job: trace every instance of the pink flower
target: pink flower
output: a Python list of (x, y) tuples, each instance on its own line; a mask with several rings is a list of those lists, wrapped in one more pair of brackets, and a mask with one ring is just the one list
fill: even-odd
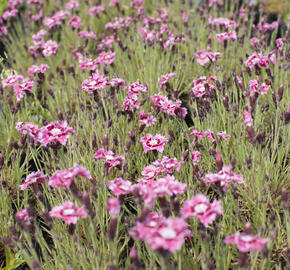
[(79, 208), (76, 206), (70, 201), (66, 201), (62, 204), (64, 205), (56, 206), (55, 205), (49, 213), (50, 217), (53, 218), (58, 218), (62, 219), (65, 223), (69, 225), (72, 224), (76, 224), (79, 218), (87, 218), (87, 214), (85, 210), (85, 207), (83, 206)]
[(115, 196), (125, 195), (127, 194), (131, 194), (133, 191), (133, 187), (131, 182), (123, 180), (123, 178), (117, 178), (117, 179), (110, 181), (108, 181), (108, 185), (109, 189), (113, 192)]
[(224, 192), (225, 191), (227, 190), (227, 186), (232, 182), (240, 184), (244, 183), (243, 176), (240, 174), (237, 175), (232, 172), (231, 171), (231, 166), (223, 166), (222, 170), (217, 173), (213, 174), (212, 173), (206, 174), (204, 180), (203, 178), (203, 182), (210, 183), (212, 183), (219, 182), (221, 187), (223, 187)]
[(108, 36), (104, 37), (98, 45), (98, 47), (97, 45), (98, 50), (102, 51), (100, 50), (105, 50), (106, 48), (111, 49), (113, 48), (113, 44), (115, 41), (115, 37), (113, 36)]
[(30, 223), (30, 219), (29, 214), (27, 209), (23, 209), (19, 211), (15, 214), (16, 219), (17, 218), (26, 224)]
[(69, 133), (74, 133), (74, 129), (70, 127), (68, 127), (67, 122), (63, 121), (64, 122), (60, 122), (56, 121), (57, 122), (52, 122), (45, 126), (40, 129), (39, 134), (39, 140), (42, 145), (45, 146), (52, 142), (58, 142), (63, 145), (66, 145), (69, 135)]
[(251, 126), (253, 123), (253, 119), (251, 115), (246, 108), (245, 110), (244, 108), (243, 115), (243, 119), (244, 123), (248, 126)]
[(194, 86), (192, 89), (193, 94), (198, 98), (203, 96), (208, 93), (207, 92), (206, 90), (210, 91), (210, 92), (214, 90), (215, 87), (211, 84), (209, 83), (212, 81), (216, 82), (216, 78), (213, 76), (207, 78), (204, 76), (203, 76), (197, 79), (192, 82)]
[(197, 52), (194, 55), (198, 57), (197, 61), (200, 65), (204, 66), (206, 64), (211, 61), (214, 62), (218, 59), (221, 58), (221, 54), (218, 52), (214, 53), (214, 52), (203, 50), (201, 50)]
[(223, 140), (228, 140), (231, 136), (230, 135), (226, 135), (226, 132), (224, 131), (220, 132), (218, 132), (217, 135), (219, 137)]
[(256, 236), (245, 233), (236, 232), (234, 235), (229, 236), (224, 239), (224, 243), (227, 244), (232, 244), (236, 245), (240, 252), (248, 252), (252, 250), (256, 250), (261, 251), (263, 247), (266, 243), (270, 241), (270, 239), (268, 238), (260, 238), (257, 234)]
[(107, 209), (109, 213), (111, 216), (116, 218), (119, 214), (121, 206), (120, 205), (119, 199), (115, 197), (110, 197), (107, 202)]
[(160, 167), (160, 170), (161, 168), (162, 172), (166, 172), (170, 174), (173, 174), (173, 169), (174, 169), (179, 172), (180, 169), (182, 164), (185, 162), (182, 159), (179, 163), (176, 158), (170, 158), (166, 156), (164, 156), (163, 155), (162, 160), (155, 160), (157, 161), (153, 162), (153, 165)]
[(65, 4), (66, 9), (71, 10), (75, 8), (79, 7), (79, 2), (74, 0), (72, 0)]
[(156, 196), (163, 196), (167, 195), (170, 197), (174, 195), (181, 194), (183, 194), (186, 190), (186, 184), (182, 183), (175, 179), (174, 175), (167, 175), (166, 177), (162, 178), (160, 178), (156, 181), (152, 183), (152, 190)]
[(144, 124), (148, 127), (149, 127), (154, 124), (157, 120), (157, 119), (152, 116), (148, 114), (143, 112), (144, 111), (140, 111), (139, 114), (140, 114), (139, 119), (140, 122)]
[(268, 67), (270, 63), (270, 59), (269, 58), (265, 56), (260, 53), (258, 53), (254, 52), (251, 56), (249, 56), (245, 63), (246, 66), (252, 69), (253, 68), (257, 65), (260, 67), (264, 67), (266, 68)]
[(166, 84), (170, 79), (176, 76), (176, 73), (167, 73), (169, 74), (162, 75), (158, 80), (158, 82), (160, 86), (160, 90), (162, 90), (162, 86)]
[(40, 171), (38, 171), (30, 174), (26, 177), (25, 182), (24, 184), (20, 185), (20, 189), (23, 190), (24, 190), (30, 185), (34, 183), (43, 184), (46, 182), (46, 175), (42, 175), (44, 174)]
[(137, 7), (142, 5), (144, 1), (145, 0), (132, 0), (134, 1), (130, 2), (130, 6), (133, 7)]
[(69, 13), (71, 12), (60, 10), (56, 12), (53, 17), (54, 18), (58, 20), (65, 20), (65, 18), (71, 14)]
[(109, 78), (103, 76), (103, 73), (96, 71), (94, 74), (82, 83), (82, 91), (86, 91), (90, 93), (91, 93), (96, 90), (101, 89), (108, 85), (109, 85)]
[(191, 156), (191, 157), (193, 164), (197, 164), (199, 163), (201, 159), (201, 155), (199, 151), (192, 151)]
[(71, 18), (68, 23), (69, 26), (75, 29), (78, 29), (83, 26), (83, 22), (82, 24), (80, 17), (76, 16), (75, 16)]
[(147, 92), (147, 86), (146, 86), (142, 84), (141, 84), (139, 80), (137, 80), (137, 81), (131, 84), (126, 86), (124, 89), (128, 91), (128, 95), (137, 95), (141, 92)]
[(116, 57), (116, 53), (110, 51), (108, 52), (101, 52), (98, 57), (97, 57), (95, 61), (96, 61), (97, 64), (103, 64), (101, 63), (108, 64), (112, 64), (114, 61)]
[(79, 37), (85, 38), (90, 39), (88, 38), (94, 39), (96, 40), (97, 38), (93, 31), (89, 31), (91, 32), (84, 30), (79, 32), (78, 33)]
[(54, 27), (56, 25), (60, 25), (61, 23), (60, 19), (57, 17), (50, 17), (46, 16), (43, 21), (43, 24), (49, 28), (50, 29)]
[(29, 75), (31, 75), (31, 76), (35, 74), (36, 73), (42, 73), (42, 74), (46, 72), (46, 70), (50, 67), (46, 64), (40, 64), (40, 66), (34, 65), (31, 66), (28, 70)]
[(80, 62), (80, 68), (83, 69), (95, 70), (96, 69), (96, 65), (95, 61), (91, 60), (93, 59), (87, 58), (85, 59), (80, 59), (79, 64)]
[(194, 196), (189, 200), (185, 201), (181, 210), (181, 212), (182, 218), (187, 219), (191, 217), (197, 217), (202, 224), (206, 227), (213, 223), (217, 215), (221, 215), (222, 213), (222, 207), (220, 202), (216, 200), (213, 201), (213, 203), (210, 203), (207, 197), (201, 194), (198, 194)]
[(124, 80), (120, 78), (114, 77), (116, 78), (111, 79), (110, 84), (112, 87), (120, 86), (125, 85), (125, 80)]
[(109, 2), (109, 6), (111, 7), (115, 6), (121, 2), (123, 0), (112, 0)]
[(105, 11), (106, 6), (103, 4), (102, 5), (96, 6), (91, 7), (88, 11), (88, 14), (91, 16), (97, 15), (104, 11)]
[(226, 27), (227, 29), (231, 27), (236, 27), (238, 26), (236, 22), (232, 20), (230, 20), (227, 18), (214, 18), (213, 20), (211, 16), (209, 16), (209, 23), (217, 26), (221, 26), (222, 25)]
[(164, 151), (164, 144), (168, 142), (168, 139), (165, 137), (159, 134), (157, 134), (154, 136), (148, 133), (147, 134), (146, 136), (141, 138), (140, 141), (143, 145), (144, 151), (146, 153), (151, 150), (156, 150), (161, 153)]
[(6, 20), (10, 17), (15, 17), (17, 15), (18, 11), (17, 9), (13, 9), (9, 10), (5, 10), (7, 11), (3, 12), (2, 17), (5, 21)]
[(46, 57), (50, 56), (52, 54), (56, 54), (57, 50), (58, 47), (57, 42), (50, 40), (46, 42), (43, 46), (42, 54)]
[(254, 37), (250, 39), (250, 43), (254, 48), (255, 46), (259, 41), (256, 37), (255, 37)]
[(68, 187), (72, 184), (71, 183), (75, 177), (80, 176), (81, 176), (87, 179), (90, 178), (90, 173), (86, 168), (82, 167), (75, 163), (72, 168), (67, 169), (63, 170), (57, 170), (50, 178), (48, 184), (53, 187), (65, 186)]
[(195, 129), (194, 129), (188, 134), (187, 135), (187, 136), (191, 136), (194, 135), (200, 142), (204, 137), (204, 132), (201, 130), (199, 131)]
[(166, 218), (162, 216), (157, 213), (152, 213), (147, 216), (146, 221), (141, 222), (137, 222), (136, 226), (131, 230), (130, 235), (134, 238), (138, 238), (147, 242), (153, 250), (161, 250), (159, 249), (167, 250), (172, 253), (178, 250), (180, 250), (184, 242), (185, 238), (191, 235), (190, 231), (187, 229), (188, 225), (183, 219), (179, 218)]
[(40, 130), (38, 126), (37, 125), (30, 122), (22, 123), (24, 122), (17, 122), (16, 125), (16, 129), (23, 134), (27, 134), (31, 137), (32, 137), (35, 142), (37, 142), (39, 139), (39, 134)]
[(282, 38), (278, 38), (278, 40), (277, 38), (275, 42), (277, 47), (279, 48), (283, 48), (284, 42), (283, 44), (283, 39)]
[(107, 151), (102, 148), (97, 151), (94, 156), (95, 159), (100, 159), (105, 161), (109, 166), (108, 171), (110, 172), (112, 168), (117, 166), (119, 165), (125, 160), (123, 156), (115, 156), (115, 155), (113, 151)]
[(235, 30), (231, 30), (233, 31), (217, 34), (216, 35), (216, 36), (220, 43), (221, 43), (226, 40), (237, 40), (237, 34)]
[(153, 165), (148, 165), (150, 166), (146, 166), (141, 173), (141, 175), (144, 177), (140, 180), (151, 181), (155, 180), (158, 175), (162, 173), (162, 170), (160, 168)]
[(137, 102), (138, 98), (139, 97), (135, 94), (131, 94), (131, 95), (126, 97), (125, 100), (122, 105), (122, 111), (129, 111), (134, 109), (138, 109), (140, 107), (140, 103)]
[(209, 138), (212, 142), (215, 142), (215, 138), (214, 133), (210, 130), (209, 129), (204, 132), (205, 137)]

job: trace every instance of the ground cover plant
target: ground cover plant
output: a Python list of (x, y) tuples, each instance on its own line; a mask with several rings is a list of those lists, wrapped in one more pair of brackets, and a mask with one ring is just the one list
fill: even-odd
[(290, 104), (288, 75), (289, 61), (289, 28), (286, 14), (269, 14), (263, 6), (252, 1), (128, 0), (95, 1), (9, 0), (0, 20), (0, 37), (2, 42), (0, 108), (0, 269), (133, 269), (289, 269), (290, 245), (289, 201), (289, 134)]

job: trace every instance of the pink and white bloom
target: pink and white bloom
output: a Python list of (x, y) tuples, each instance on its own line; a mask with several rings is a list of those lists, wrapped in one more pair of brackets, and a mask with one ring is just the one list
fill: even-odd
[(162, 172), (161, 168), (157, 167), (153, 165), (148, 165), (150, 166), (146, 166), (141, 173), (141, 175), (144, 177), (140, 180), (145, 181), (151, 181), (155, 180), (157, 176), (161, 174)]
[(261, 251), (264, 245), (270, 241), (270, 239), (268, 238), (262, 238), (257, 235), (253, 235), (245, 233), (237, 232), (233, 235), (229, 236), (224, 239), (224, 243), (227, 244), (232, 244), (236, 245), (240, 252), (244, 252), (244, 253), (248, 252), (252, 250), (256, 250)]
[(15, 218), (20, 220), (22, 222), (26, 224), (29, 224), (30, 222), (30, 217), (27, 209), (23, 209), (19, 211), (15, 214)]
[(197, 61), (200, 65), (204, 66), (205, 65), (209, 62), (214, 62), (221, 58), (221, 54), (218, 52), (213, 52), (205, 50), (201, 50), (195, 53), (196, 58), (197, 56)]
[(102, 148), (95, 153), (94, 158), (96, 159), (100, 159), (105, 161), (109, 166), (108, 171), (110, 172), (112, 168), (117, 166), (124, 162), (125, 158), (122, 156), (115, 156), (114, 152), (109, 150), (106, 150)]
[(276, 46), (279, 48), (283, 48), (284, 43), (282, 38), (279, 38), (275, 40)]
[(207, 197), (202, 194), (198, 194), (194, 196), (189, 200), (185, 201), (181, 210), (181, 212), (182, 218), (187, 219), (191, 217), (195, 217), (198, 218), (201, 223), (206, 227), (213, 223), (217, 215), (221, 215), (222, 213), (222, 206), (220, 202), (216, 200), (213, 201), (213, 203), (210, 203)]
[(235, 30), (231, 30), (231, 31), (223, 33), (216, 34), (216, 37), (219, 41), (221, 44), (223, 41), (230, 40), (237, 40), (237, 34)]
[(229, 184), (233, 182), (236, 183), (241, 184), (244, 182), (243, 177), (241, 174), (237, 174), (237, 175), (232, 172), (231, 171), (231, 166), (223, 166), (222, 170), (221, 170), (217, 173), (212, 173), (206, 174), (204, 180), (203, 178), (203, 182), (209, 183), (213, 184), (211, 183), (219, 182), (224, 191), (226, 191)]
[(37, 73), (41, 73), (44, 74), (49, 67), (47, 64), (40, 64), (39, 66), (36, 65), (32, 65), (28, 70), (29, 75), (31, 76)]
[(96, 41), (97, 37), (93, 31), (89, 31), (83, 30), (79, 32), (78, 33), (79, 37), (85, 38), (90, 39), (88, 38), (95, 39)]
[[(210, 84), (211, 80), (212, 81), (216, 82), (216, 78), (213, 76), (207, 78), (204, 76), (202, 76), (192, 82), (194, 86), (192, 89), (193, 94), (198, 98), (204, 96), (205, 94), (209, 94), (209, 92), (213, 91), (215, 89), (214, 85)], [(207, 92), (208, 90), (208, 93)]]
[(43, 21), (43, 24), (49, 28), (50, 29), (51, 29), (56, 25), (60, 25), (61, 23), (60, 19), (59, 18), (54, 16), (52, 17), (50, 17), (46, 16)]
[(128, 91), (128, 95), (137, 95), (141, 92), (147, 92), (147, 86), (146, 86), (142, 84), (141, 84), (139, 80), (137, 80), (137, 81), (131, 84), (126, 86), (124, 89)]
[(45, 146), (52, 142), (58, 142), (63, 145), (66, 145), (70, 133), (73, 134), (75, 130), (71, 127), (69, 127), (66, 121), (61, 122), (57, 121), (56, 122), (52, 122), (45, 126), (39, 129), (39, 140), (42, 145)]
[(88, 10), (88, 14), (91, 16), (97, 15), (104, 11), (105, 11), (106, 6), (104, 5), (106, 4), (102, 4), (98, 6), (93, 6)]
[(108, 85), (109, 85), (109, 79), (108, 77), (104, 77), (103, 73), (96, 71), (95, 73), (82, 83), (82, 91), (86, 91), (90, 93), (91, 93), (96, 90), (101, 89)]
[(73, 17), (69, 20), (68, 24), (71, 28), (78, 29), (83, 26), (83, 24), (80, 18), (81, 17), (75, 16)]
[(129, 181), (127, 181), (122, 178), (117, 178), (117, 179), (110, 181), (108, 181), (108, 185), (109, 189), (113, 192), (115, 196), (125, 195), (127, 194), (131, 194), (133, 191), (133, 186), (131, 182)]
[(156, 150), (161, 153), (164, 151), (164, 146), (168, 141), (168, 139), (166, 137), (159, 134), (156, 134), (154, 137), (152, 134), (148, 133), (147, 134), (146, 136), (141, 138), (140, 141), (143, 145), (144, 152), (147, 153), (147, 152), (152, 150)]
[(43, 46), (43, 48), (42, 52), (43, 56), (47, 57), (51, 55), (52, 54), (56, 54), (58, 47), (58, 46), (57, 42), (50, 40), (46, 42)]
[(31, 137), (32, 137), (35, 142), (38, 142), (39, 138), (39, 134), (40, 130), (38, 126), (39, 125), (34, 124), (30, 122), (28, 122), (24, 123), (19, 121), (19, 122), (16, 123), (16, 127), (17, 131), (21, 132), (22, 134), (26, 134)]
[(179, 163), (178, 160), (175, 158), (170, 158), (166, 156), (164, 156), (163, 155), (162, 160), (157, 160), (152, 164), (160, 168), (162, 173), (165, 172), (169, 174), (173, 174), (173, 170), (176, 170), (178, 173), (180, 169), (182, 164), (185, 162), (182, 159)]
[(168, 81), (172, 78), (176, 76), (176, 73), (169, 73), (164, 75), (163, 75), (158, 79), (158, 83), (160, 86), (160, 90), (162, 90), (162, 86), (168, 83)]
[(36, 183), (41, 184), (45, 184), (46, 182), (46, 175), (42, 175), (44, 174), (40, 171), (38, 171), (36, 172), (30, 173), (26, 178), (24, 184), (20, 185), (20, 189), (23, 190), (24, 190), (30, 185)]
[(258, 66), (261, 68), (263, 67), (267, 68), (268, 67), (270, 63), (270, 59), (262, 54), (260, 53), (255, 52), (250, 56), (249, 56), (245, 63), (246, 66), (252, 69), (253, 68), (257, 65)]
[(77, 163), (75, 163), (72, 168), (61, 170), (57, 170), (50, 178), (48, 182), (49, 185), (53, 187), (65, 186), (68, 187), (70, 186), (74, 178), (78, 176), (82, 176), (82, 177), (87, 179), (90, 178), (90, 172), (84, 167), (79, 166)]
[(71, 10), (75, 8), (79, 7), (79, 2), (74, 0), (70, 0), (67, 4), (66, 2), (65, 8), (66, 6), (66, 9)]
[(199, 163), (201, 159), (201, 155), (199, 151), (192, 151), (191, 155), (191, 159), (193, 163), (193, 164), (197, 164)]
[(253, 122), (253, 119), (251, 115), (246, 108), (245, 110), (244, 108), (243, 114), (243, 118), (244, 124), (246, 124), (248, 126), (252, 126)]
[(183, 194), (186, 190), (186, 184), (184, 183), (182, 183), (175, 179), (174, 175), (167, 175), (166, 177), (157, 179), (157, 180), (152, 183), (152, 192), (154, 192), (155, 196), (166, 196), (166, 195), (170, 197), (174, 195), (181, 194)]
[(58, 218), (62, 219), (65, 223), (69, 225), (72, 224), (76, 224), (79, 218), (87, 218), (87, 214), (84, 206), (80, 207), (80, 208), (76, 206), (70, 201), (65, 201), (62, 205), (58, 206), (54, 206), (49, 213), (50, 217), (53, 218)]
[(143, 112), (144, 111), (140, 111), (139, 114), (140, 114), (139, 117), (139, 121), (143, 124), (144, 124), (148, 127), (149, 127), (154, 124), (157, 120), (156, 118), (148, 114)]
[(221, 25), (226, 27), (226, 29), (227, 29), (231, 27), (236, 27), (239, 25), (236, 22), (227, 18), (221, 18), (223, 17), (217, 18), (212, 19), (212, 18), (210, 15), (208, 20), (210, 24), (218, 26), (222, 26)]
[(226, 131), (221, 131), (223, 132), (219, 132), (218, 131), (217, 136), (223, 140), (228, 140), (231, 136), (230, 135), (226, 135)]
[(96, 61), (97, 64), (103, 64), (101, 63), (108, 64), (112, 64), (114, 61), (116, 57), (116, 53), (114, 52), (108, 51), (110, 52), (101, 52), (98, 57), (97, 57), (95, 61)]
[(107, 201), (107, 209), (110, 215), (114, 218), (115, 218), (119, 215), (121, 207), (120, 204), (119, 199), (115, 197), (110, 197)]

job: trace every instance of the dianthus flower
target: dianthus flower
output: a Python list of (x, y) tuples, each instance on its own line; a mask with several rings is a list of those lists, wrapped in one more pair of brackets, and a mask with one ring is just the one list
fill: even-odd
[(106, 150), (102, 148), (97, 151), (94, 156), (95, 159), (100, 159), (105, 161), (109, 166), (108, 171), (110, 172), (112, 168), (117, 166), (119, 165), (125, 160), (123, 156), (115, 156), (114, 152), (109, 150), (109, 151)]
[(144, 151), (146, 153), (151, 150), (156, 150), (161, 153), (164, 151), (164, 146), (168, 141), (168, 139), (166, 137), (159, 134), (157, 134), (154, 136), (148, 133), (147, 134), (146, 136), (141, 138), (140, 141), (143, 145)]
[(194, 165), (195, 164), (196, 164), (200, 162), (201, 156), (201, 155), (199, 151), (192, 151), (191, 155), (191, 159)]
[(193, 217), (194, 217), (198, 218), (201, 223), (206, 227), (208, 227), (208, 225), (212, 224), (215, 219), (217, 215), (221, 215), (222, 213), (222, 206), (220, 202), (216, 200), (213, 201), (213, 203), (210, 203), (207, 197), (202, 194), (198, 194), (194, 196), (189, 200), (185, 201), (181, 210), (181, 214), (183, 219), (187, 219)]
[(240, 174), (237, 175), (232, 172), (231, 171), (231, 166), (223, 166), (222, 170), (217, 173), (213, 174), (212, 173), (206, 174), (204, 180), (203, 178), (203, 182), (210, 183), (212, 183), (219, 182), (224, 191), (226, 191), (229, 184), (232, 182), (240, 184), (244, 183), (243, 176)]
[(139, 117), (139, 121), (144, 124), (148, 127), (149, 127), (154, 124), (157, 120), (157, 119), (152, 116), (148, 114), (143, 112), (144, 111), (140, 111), (139, 114), (140, 114)]
[(39, 134), (40, 130), (38, 126), (39, 125), (34, 124), (30, 122), (22, 123), (24, 122), (17, 122), (16, 125), (16, 129), (23, 134), (27, 134), (28, 136), (32, 137), (35, 142), (38, 142), (39, 138)]
[(113, 48), (113, 44), (115, 41), (115, 37), (113, 36), (108, 36), (104, 37), (101, 41), (99, 45), (98, 43), (97, 49), (101, 51), (101, 50), (105, 50), (106, 48), (111, 49)]
[(166, 84), (170, 79), (176, 76), (176, 73), (167, 73), (169, 74), (162, 75), (158, 80), (158, 82), (160, 86), (160, 90), (162, 90), (162, 86)]
[(15, 214), (15, 218), (20, 220), (21, 222), (25, 224), (29, 224), (30, 222), (30, 217), (27, 209), (23, 209), (19, 211)]
[(83, 31), (78, 32), (79, 37), (85, 38), (90, 39), (88, 38), (95, 39), (96, 41), (97, 37), (94, 33), (95, 32), (91, 31), (90, 32), (85, 30), (81, 30)]
[(93, 59), (88, 58), (84, 59), (83, 58), (79, 60), (80, 66), (81, 69), (85, 69), (94, 70), (96, 69), (96, 65), (95, 61), (91, 60)]
[(7, 11), (3, 12), (2, 17), (5, 21), (6, 20), (11, 17), (15, 17), (17, 15), (18, 11), (17, 9), (13, 9), (9, 10), (5, 10)]
[(172, 115), (176, 115), (181, 112), (181, 117), (183, 117), (184, 118), (187, 113), (187, 111), (185, 108), (181, 107), (181, 102), (178, 98), (176, 101), (169, 100), (166, 96), (158, 95), (152, 95), (151, 98), (155, 106), (159, 107), (161, 111), (165, 111), (167, 114)]
[(127, 181), (122, 178), (117, 178), (117, 179), (110, 181), (108, 181), (108, 185), (109, 189), (113, 192), (115, 196), (125, 195), (127, 194), (131, 194), (133, 191), (133, 186), (131, 182), (129, 181)]
[(243, 118), (244, 124), (248, 125), (246, 126), (251, 126), (253, 123), (253, 119), (251, 115), (246, 108), (245, 110), (244, 108), (243, 114)]
[(120, 78), (114, 77), (116, 78), (112, 78), (109, 83), (111, 83), (109, 84), (113, 87), (125, 85), (125, 80), (124, 80)]
[(60, 19), (57, 17), (50, 17), (46, 16), (43, 21), (43, 24), (49, 28), (50, 29), (54, 27), (56, 25), (60, 25), (61, 23)]
[(228, 140), (231, 136), (230, 135), (226, 135), (226, 132), (224, 131), (220, 132), (218, 132), (217, 135), (219, 137), (223, 140)]
[(50, 217), (53, 218), (58, 218), (62, 219), (65, 223), (69, 225), (72, 224), (76, 224), (79, 218), (87, 218), (87, 214), (84, 206), (80, 207), (80, 208), (76, 206), (70, 201), (66, 201), (62, 204), (64, 205), (56, 206), (54, 206), (49, 213)]
[(116, 55), (116, 54), (117, 53), (109, 51), (111, 52), (101, 52), (98, 57), (97, 57), (95, 61), (96, 61), (97, 64), (103, 64), (101, 63), (108, 64), (112, 64), (114, 62)]
[(170, 197), (174, 195), (181, 194), (183, 194), (186, 190), (186, 184), (182, 183), (175, 179), (174, 175), (167, 175), (166, 177), (157, 179), (157, 180), (152, 183), (152, 193), (153, 191), (156, 196), (163, 196), (167, 195)]
[(212, 141), (213, 142), (215, 142), (215, 138), (214, 133), (210, 130), (209, 129), (204, 132), (205, 137), (206, 137)]
[(107, 209), (109, 213), (112, 217), (117, 217), (119, 214), (121, 206), (120, 205), (119, 199), (115, 197), (110, 197), (107, 202)]
[(71, 18), (68, 23), (69, 26), (75, 29), (78, 29), (83, 26), (83, 24), (80, 18), (81, 17), (75, 16)]
[(187, 136), (191, 136), (193, 135), (200, 141), (205, 137), (204, 134), (205, 133), (201, 130), (199, 131), (195, 129), (194, 129), (188, 134), (187, 135)]
[(140, 180), (151, 181), (155, 180), (158, 175), (162, 173), (162, 172), (161, 168), (157, 167), (153, 165), (148, 165), (150, 166), (146, 166), (141, 173), (141, 175), (144, 177)]
[(147, 92), (147, 86), (144, 85), (140, 83), (139, 79), (138, 81), (135, 82), (131, 84), (126, 86), (124, 89), (128, 91), (128, 95), (134, 94), (136, 95), (140, 93), (141, 92)]
[(108, 85), (109, 85), (109, 79), (108, 77), (104, 77), (103, 73), (96, 71), (94, 74), (82, 83), (82, 91), (86, 91), (90, 93), (91, 93), (96, 90), (101, 89)]
[(216, 82), (216, 78), (213, 76), (207, 78), (204, 76), (203, 76), (197, 79), (192, 82), (194, 86), (192, 89), (193, 94), (198, 98), (203, 96), (208, 93), (207, 92), (206, 90), (208, 89), (208, 91), (213, 91), (215, 87), (211, 84), (209, 83), (212, 81)]
[(42, 54), (46, 57), (50, 56), (52, 54), (56, 54), (58, 46), (57, 42), (50, 40), (46, 42), (43, 46)]
[(233, 31), (222, 33), (216, 34), (216, 36), (220, 43), (221, 43), (226, 40), (237, 40), (237, 34), (235, 30), (231, 30)]
[(279, 38), (275, 40), (275, 43), (278, 48), (283, 48), (284, 43), (282, 38)]
[(69, 17), (70, 13), (71, 12), (60, 10), (56, 12), (53, 16), (55, 19), (60, 20), (65, 20), (68, 15)]
[(250, 234), (237, 232), (233, 235), (229, 236), (224, 239), (224, 243), (228, 244), (232, 244), (236, 245), (240, 252), (244, 252), (244, 253), (248, 252), (252, 250), (256, 250), (261, 251), (263, 247), (266, 243), (270, 241), (270, 239), (268, 238), (261, 238), (257, 235), (255, 236)]
[(74, 0), (70, 0), (67, 4), (66, 2), (65, 8), (66, 6), (66, 9), (71, 10), (75, 8), (79, 7), (79, 2)]
[(209, 16), (209, 20), (208, 18), (209, 23), (213, 25), (220, 26), (222, 25), (226, 27), (227, 28), (233, 27), (237, 27), (238, 26), (236, 22), (232, 20), (227, 19), (229, 18), (225, 18), (219, 17), (221, 18), (214, 18), (213, 20), (211, 16)]
[(29, 75), (31, 75), (31, 76), (35, 74), (36, 73), (42, 73), (42, 74), (46, 72), (46, 70), (50, 67), (46, 64), (40, 64), (39, 66), (36, 65), (32, 65), (28, 70)]
[(157, 161), (153, 162), (153, 165), (158, 166), (161, 170), (163, 172), (170, 173), (168, 174), (173, 174), (173, 170), (176, 170), (178, 173), (180, 169), (182, 164), (185, 162), (182, 159), (179, 163), (176, 158), (170, 158), (166, 156), (164, 156), (163, 155), (162, 160), (155, 160)]
[(42, 145), (45, 146), (52, 142), (58, 142), (63, 145), (66, 145), (69, 135), (69, 133), (74, 133), (74, 129), (68, 126), (66, 121), (61, 122), (55, 121), (57, 122), (52, 122), (45, 126), (39, 129), (39, 140)]
[(268, 90), (272, 87), (269, 85), (267, 85), (264, 83), (261, 84), (260, 81), (260, 77), (257, 82), (257, 80), (251, 80), (249, 81), (250, 89), (250, 94), (252, 94), (256, 92), (257, 93), (263, 94), (261, 95), (267, 94)]
[(187, 223), (183, 219), (179, 218), (174, 218), (170, 217), (166, 219), (166, 218), (157, 213), (152, 213), (147, 216), (145, 221), (141, 222), (137, 222), (135, 227), (130, 231), (130, 235), (134, 238), (137, 238), (141, 240), (145, 240), (150, 246), (154, 250), (167, 250), (172, 253), (177, 252), (175, 251), (180, 250), (184, 242), (185, 238), (191, 236)]
[(86, 168), (82, 167), (75, 163), (72, 168), (61, 170), (57, 170), (50, 178), (48, 182), (49, 185), (53, 187), (57, 187), (62, 186), (70, 187), (71, 184), (74, 178), (78, 176), (81, 176), (87, 179), (90, 177), (90, 173)]
[(145, 0), (134, 0), (130, 2), (130, 6), (133, 7), (138, 7), (143, 5), (144, 1)]
[(138, 99), (138, 95), (134, 94), (129, 95), (131, 96), (128, 95), (125, 99), (122, 105), (122, 111), (129, 111), (134, 109), (138, 109), (140, 107), (140, 103), (137, 102)]
[(214, 62), (218, 59), (221, 58), (221, 54), (218, 52), (214, 53), (214, 52), (203, 50), (201, 50), (197, 52), (196, 51), (195, 56), (197, 56), (197, 61), (200, 65), (204, 66), (206, 64), (211, 61)]
[(91, 16), (97, 15), (104, 11), (105, 11), (106, 6), (103, 4), (98, 6), (93, 6), (88, 10), (88, 14)]
[(30, 173), (26, 178), (24, 184), (20, 185), (20, 189), (23, 190), (24, 190), (30, 185), (36, 183), (40, 184), (44, 184), (46, 181), (46, 175), (42, 175), (44, 174), (40, 171), (38, 171), (36, 172)]
[(260, 53), (255, 52), (250, 56), (249, 56), (245, 63), (246, 66), (252, 69), (253, 68), (257, 65), (260, 67), (264, 67), (267, 68), (269, 66), (270, 62), (269, 58)]

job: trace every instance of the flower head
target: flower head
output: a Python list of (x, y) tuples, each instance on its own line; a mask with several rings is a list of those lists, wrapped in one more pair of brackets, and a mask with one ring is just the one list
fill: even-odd
[(108, 186), (109, 188), (114, 194), (116, 196), (124, 195), (132, 193), (133, 189), (132, 183), (130, 181), (126, 181), (121, 178), (117, 178), (117, 179), (110, 181), (108, 181)]
[(112, 217), (117, 217), (120, 211), (120, 206), (121, 208), (120, 204), (119, 199), (115, 197), (110, 197), (107, 202), (107, 209), (109, 213)]
[(27, 188), (30, 185), (34, 183), (43, 184), (46, 182), (46, 175), (42, 175), (44, 174), (40, 171), (38, 171), (30, 174), (26, 177), (24, 184), (20, 185), (20, 189), (23, 190)]
[(166, 137), (159, 134), (157, 134), (154, 136), (149, 133), (148, 132), (146, 136), (141, 138), (140, 141), (143, 145), (144, 151), (146, 153), (151, 150), (156, 150), (161, 153), (164, 151), (164, 146), (168, 141), (168, 139)]

